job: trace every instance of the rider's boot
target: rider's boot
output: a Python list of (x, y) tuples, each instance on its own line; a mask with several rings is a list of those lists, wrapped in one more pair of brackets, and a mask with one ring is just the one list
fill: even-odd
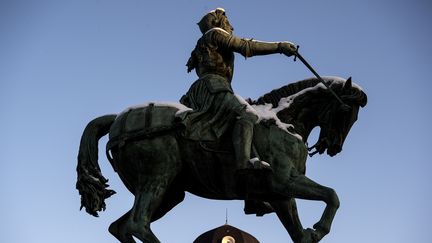
[(256, 200), (248, 199), (250, 200), (245, 200), (244, 207), (244, 213), (248, 215), (249, 214), (254, 214), (258, 217), (260, 217), (266, 214), (273, 213), (274, 211), (273, 207), (267, 202)]
[(235, 154), (235, 158), (237, 163), (237, 167), (238, 171), (247, 170), (271, 170), (270, 164), (264, 161), (262, 161), (257, 157), (251, 158), (251, 150), (252, 144), (254, 123), (247, 119), (239, 119), (236, 123), (233, 130), (232, 139), (234, 147)]

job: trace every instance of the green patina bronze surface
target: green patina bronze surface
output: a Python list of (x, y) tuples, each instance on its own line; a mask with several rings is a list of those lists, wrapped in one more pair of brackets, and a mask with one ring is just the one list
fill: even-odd
[[(89, 214), (97, 216), (98, 212), (105, 209), (105, 199), (114, 194), (108, 187), (107, 181), (101, 173), (98, 163), (98, 140), (108, 134), (107, 157), (127, 188), (136, 198), (130, 211), (109, 226), (109, 231), (121, 242), (135, 242), (134, 237), (144, 242), (155, 243), (159, 241), (150, 228), (151, 223), (162, 217), (184, 199), (186, 191), (205, 198), (225, 200), (245, 200), (245, 213), (261, 216), (274, 211), (294, 242), (308, 243), (320, 241), (330, 230), (332, 221), (339, 206), (339, 200), (334, 190), (314, 182), (305, 175), (308, 149), (314, 148), (317, 153), (333, 156), (341, 152), (345, 139), (356, 120), (360, 107), (365, 107), (367, 100), (366, 94), (349, 79), (324, 78), (325, 86), (316, 78), (296, 82), (274, 90), (249, 103), (234, 95), (231, 84), (235, 51), (247, 57), (277, 53), (283, 53), (289, 56), (295, 53), (294, 45), (288, 42), (273, 43), (252, 41), (235, 37), (223, 10), (219, 9), (204, 16), (199, 25), (203, 34), (192, 53), (187, 66), (189, 71), (196, 69), (199, 78), (182, 98), (180, 104), (167, 104), (153, 103), (128, 109), (121, 113), (99, 117), (91, 121), (84, 130), (79, 149), (77, 170), (78, 174), (77, 188), (81, 196), (81, 204)], [(311, 228), (304, 229), (298, 217), (295, 198), (326, 202), (326, 207), (319, 221)], [(307, 148), (305, 144), (312, 129), (319, 126), (321, 130), (318, 142), (311, 148)], [(248, 165), (250, 156), (259, 158), (258, 165)], [(342, 100), (345, 107), (335, 98), (334, 93)]]

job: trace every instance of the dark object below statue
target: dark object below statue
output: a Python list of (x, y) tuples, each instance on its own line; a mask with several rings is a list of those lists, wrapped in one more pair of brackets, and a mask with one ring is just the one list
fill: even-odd
[(230, 225), (226, 224), (206, 232), (201, 235), (192, 242), (194, 243), (260, 243), (255, 237), (248, 233)]
[[(183, 128), (176, 118), (184, 107), (180, 105), (170, 105), (156, 104), (132, 108), (119, 115), (109, 115), (96, 118), (88, 124), (82, 136), (78, 158), (77, 170), (78, 174), (77, 188), (80, 192), (82, 205), (90, 215), (97, 216), (97, 212), (105, 209), (104, 200), (115, 192), (108, 189), (107, 180), (102, 175), (97, 161), (98, 139), (110, 132), (110, 140), (107, 147), (107, 154), (113, 166), (128, 189), (135, 197), (133, 208), (109, 227), (109, 231), (121, 242), (135, 242), (133, 236), (144, 242), (155, 243), (159, 241), (150, 228), (150, 224), (163, 216), (184, 199), (185, 191), (207, 198), (225, 200), (239, 199), (254, 202), (265, 202), (273, 208), (294, 242), (317, 242), (330, 231), (331, 224), (339, 205), (339, 200), (334, 190), (320, 185), (305, 176), (306, 161), (308, 152), (305, 142), (314, 127), (320, 126), (321, 130), (318, 142), (314, 146), (321, 155), (326, 151), (331, 157), (340, 152), (351, 127), (357, 119), (359, 107), (365, 107), (367, 100), (366, 94), (357, 86), (351, 84), (351, 80), (346, 81), (338, 78), (323, 78), (327, 83), (350, 108), (349, 112), (340, 108), (340, 104), (320, 82), (314, 78), (287, 85), (264, 95), (252, 104), (262, 119), (254, 128), (254, 148), (261, 158), (271, 164), (272, 172), (254, 177), (253, 173), (238, 177), (236, 173), (232, 145), (229, 138), (221, 137), (222, 142), (199, 142), (181, 136)], [(299, 220), (294, 198), (323, 201), (327, 205), (320, 220), (310, 229), (304, 229)]]

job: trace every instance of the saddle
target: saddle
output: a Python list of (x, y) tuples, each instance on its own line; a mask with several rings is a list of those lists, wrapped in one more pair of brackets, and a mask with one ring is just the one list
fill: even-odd
[[(185, 124), (182, 122), (192, 109), (178, 103), (147, 103), (142, 105), (129, 108), (119, 114), (110, 129), (109, 137), (109, 141), (107, 145), (107, 150), (108, 150), (116, 146), (122, 146), (128, 141), (154, 137), (166, 132), (177, 131), (187, 129), (193, 130), (193, 128), (187, 128)], [(225, 143), (220, 141), (204, 141), (193, 139), (198, 142), (204, 150), (215, 152), (219, 151), (223, 153), (232, 153), (232, 148)], [(185, 139), (191, 139), (186, 135), (189, 133), (180, 133), (178, 134)], [(221, 138), (222, 141), (227, 139)]]
[(119, 114), (110, 129), (109, 137), (109, 141), (107, 145), (107, 150), (108, 150), (116, 146), (123, 146), (128, 141), (154, 137), (167, 132), (180, 129), (185, 126), (181, 122), (180, 117), (192, 109), (177, 103), (149, 103), (143, 105), (129, 108)]

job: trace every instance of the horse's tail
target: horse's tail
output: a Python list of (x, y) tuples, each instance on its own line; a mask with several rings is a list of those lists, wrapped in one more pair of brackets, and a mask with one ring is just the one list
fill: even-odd
[(78, 156), (77, 175), (77, 179), (76, 188), (81, 196), (81, 205), (80, 210), (84, 207), (86, 208), (86, 212), (98, 218), (98, 211), (106, 210), (105, 199), (116, 193), (115, 191), (108, 189), (109, 185), (107, 184), (108, 180), (103, 177), (98, 162), (98, 143), (99, 139), (108, 133), (110, 128), (116, 117), (116, 115), (105, 115), (92, 120), (86, 127), (81, 138)]

